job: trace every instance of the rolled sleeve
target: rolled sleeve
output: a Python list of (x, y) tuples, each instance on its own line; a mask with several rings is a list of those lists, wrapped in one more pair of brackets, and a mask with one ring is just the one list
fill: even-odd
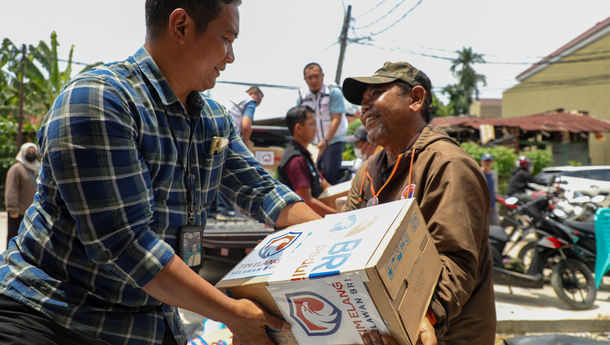
[(290, 203), (301, 201), (300, 197), (289, 188), (272, 177), (260, 164), (254, 157), (232, 128), (228, 150), (221, 182), (221, 190), (226, 196), (253, 217), (262, 222), (269, 225), (275, 224), (281, 210)]

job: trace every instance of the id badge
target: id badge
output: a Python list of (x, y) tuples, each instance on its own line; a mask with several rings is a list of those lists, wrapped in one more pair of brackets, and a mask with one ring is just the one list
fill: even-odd
[(203, 233), (203, 227), (199, 226), (182, 226), (179, 232), (178, 255), (189, 267), (195, 270), (201, 268), (203, 261), (203, 251), (202, 247)]

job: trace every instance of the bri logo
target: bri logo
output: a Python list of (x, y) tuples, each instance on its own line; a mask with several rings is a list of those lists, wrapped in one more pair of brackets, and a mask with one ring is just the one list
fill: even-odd
[(341, 311), (335, 306), (323, 297), (314, 292), (304, 292), (292, 293), (286, 295), (290, 309), (290, 315), (302, 328), (308, 336), (323, 336), (332, 334), (336, 332), (340, 326), (341, 322)]
[(265, 259), (270, 257), (284, 250), (288, 247), (298, 239), (302, 233), (300, 232), (290, 232), (283, 235), (270, 239), (266, 245), (260, 250), (258, 254), (260, 258)]
[(345, 218), (345, 219), (341, 220), (332, 227), (329, 231), (332, 232), (341, 231), (346, 230), (350, 228), (355, 224), (357, 219), (356, 215), (352, 214)]

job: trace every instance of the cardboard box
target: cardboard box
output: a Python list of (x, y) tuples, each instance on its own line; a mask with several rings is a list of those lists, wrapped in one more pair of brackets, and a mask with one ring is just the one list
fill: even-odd
[(263, 167), (266, 171), (270, 172), (277, 168), (283, 153), (283, 148), (279, 147), (255, 147), (251, 150), (253, 154), (257, 160)]
[(351, 188), (352, 182), (351, 181), (347, 181), (334, 185), (333, 185), (328, 188), (316, 198), (328, 206), (333, 208), (337, 208), (336, 199), (346, 196)]
[(397, 201), (359, 210), (330, 215), (323, 219), (293, 226), (270, 235), (218, 283), (217, 287), (226, 291), (235, 298), (248, 298), (259, 302), (268, 310), (288, 320), (293, 326), (292, 333), (271, 332), (270, 336), (278, 344), (361, 344), (360, 333), (376, 329), (383, 333), (390, 332), (400, 344), (415, 344), (421, 321), (425, 314), (440, 272), (440, 258), (414, 199)]

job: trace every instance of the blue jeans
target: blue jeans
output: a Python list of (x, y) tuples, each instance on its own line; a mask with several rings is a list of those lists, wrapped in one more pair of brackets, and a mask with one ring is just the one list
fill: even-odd
[(342, 176), (341, 171), (342, 156), (344, 148), (344, 142), (338, 142), (331, 144), (325, 149), (321, 155), (318, 160), (318, 167), (321, 172), (326, 179), (330, 184), (334, 184), (338, 183)]

